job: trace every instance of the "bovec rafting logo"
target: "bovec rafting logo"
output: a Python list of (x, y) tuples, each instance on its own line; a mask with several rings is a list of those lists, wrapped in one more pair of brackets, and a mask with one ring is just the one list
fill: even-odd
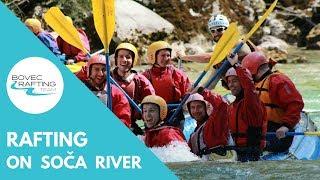
[(46, 59), (38, 57), (30, 57), (20, 61), (16, 64), (14, 66), (9, 73), (6, 84), (7, 88), (7, 93), (10, 99), (15, 106), (21, 110), (27, 113), (34, 114), (38, 114), (46, 112), (53, 108), (59, 101), (63, 93), (64, 84), (62, 76), (59, 70), (53, 63)]

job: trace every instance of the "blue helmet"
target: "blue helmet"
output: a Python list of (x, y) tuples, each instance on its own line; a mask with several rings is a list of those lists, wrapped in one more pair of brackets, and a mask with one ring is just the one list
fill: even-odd
[(229, 26), (229, 22), (226, 16), (219, 14), (215, 15), (214, 15), (209, 19), (208, 23), (208, 27), (209, 31), (211, 29), (215, 29), (219, 27), (227, 27)]

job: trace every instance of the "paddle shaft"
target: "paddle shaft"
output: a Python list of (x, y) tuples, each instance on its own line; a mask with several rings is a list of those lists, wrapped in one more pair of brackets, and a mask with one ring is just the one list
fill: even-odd
[[(225, 60), (224, 61), (222, 65), (217, 71), (213, 77), (209, 80), (205, 87), (206, 88), (208, 88), (211, 84), (213, 82), (217, 79), (220, 79), (223, 74), (225, 74), (228, 69), (231, 68), (231, 65), (229, 61)], [(237, 54), (244, 44), (244, 42), (240, 42), (233, 51), (230, 56), (230, 58), (232, 58)]]
[(122, 92), (126, 97), (131, 105), (135, 108), (134, 109), (140, 113), (142, 113), (142, 110), (141, 109), (133, 100), (120, 86), (112, 77), (110, 77), (111, 83), (117, 86)]
[[(207, 85), (208, 86), (216, 79), (221, 77), (231, 66), (232, 65), (228, 62), (230, 61), (224, 61), (224, 62), (221, 67), (217, 70), (217, 72), (210, 80)], [(173, 123), (174, 119), (182, 108), (182, 107), (185, 103), (191, 94), (186, 94), (185, 96), (178, 107), (177, 108), (174, 113), (170, 118), (168, 121), (169, 124)], [(204, 71), (199, 77), (204, 76), (206, 72)], [(241, 47), (239, 48), (237, 48), (234, 50), (239, 49), (242, 47), (243, 43), (241, 43), (237, 46), (241, 45)], [(233, 52), (232, 54), (236, 53), (237, 52)], [(198, 79), (202, 80), (200, 78)], [(230, 55), (233, 56), (235, 55)], [(207, 88), (209, 87), (204, 87)], [(196, 87), (195, 85), (194, 87)]]
[[(231, 67), (231, 63), (230, 65), (229, 61), (225, 60), (224, 61), (222, 65), (216, 72), (212, 78), (206, 83), (205, 88), (209, 88), (210, 85), (215, 81), (216, 81), (216, 80), (221, 78), (223, 74), (225, 74), (227, 70)], [(235, 54), (239, 52), (239, 51), (242, 47), (244, 43), (245, 42), (240, 42), (233, 51), (230, 56), (230, 58), (232, 58), (236, 55)]]
[(214, 63), (217, 63), (224, 59), (224, 58), (231, 50), (236, 42), (239, 40), (239, 32), (235, 23), (231, 23), (230, 25), (219, 40), (215, 46), (213, 53), (212, 52), (211, 57), (209, 62), (206, 66), (205, 68), (196, 80), (193, 85), (193, 88), (195, 88), (203, 78)]
[(101, 49), (91, 54), (91, 56), (92, 56), (103, 53), (105, 50), (106, 49)]
[(110, 74), (110, 69), (109, 54), (109, 49), (107, 49), (106, 52), (106, 74), (107, 90), (107, 96), (108, 94), (107, 102), (107, 106), (112, 112), (112, 94), (111, 89)]
[[(218, 63), (222, 61), (227, 55), (228, 54), (239, 39), (240, 38), (236, 23), (231, 23), (227, 29), (219, 40), (215, 47), (215, 49), (211, 56), (209, 63), (207, 65), (204, 70), (197, 79), (193, 85), (193, 88), (196, 88), (199, 83), (205, 75), (209, 69), (214, 63)], [(189, 98), (190, 94), (186, 94), (179, 105), (176, 110), (173, 114), (169, 119), (168, 122), (169, 124), (173, 124), (175, 118), (181, 110), (184, 104), (187, 100)]]
[[(295, 136), (299, 135), (308, 136), (320, 136), (320, 132), (286, 132), (286, 136)], [(276, 136), (276, 132), (267, 132), (267, 136)]]
[[(221, 147), (210, 149), (206, 149), (202, 150), (201, 154), (204, 155), (205, 155), (217, 152), (218, 149), (223, 150), (243, 150), (247, 149), (250, 150), (256, 147), (244, 147), (232, 146), (232, 145), (230, 146)], [(320, 136), (320, 132), (288, 132), (287, 131), (286, 136), (295, 136), (299, 135), (308, 136), (308, 135), (313, 136)], [(276, 134), (276, 132), (267, 132), (267, 136), (275, 136)]]
[[(273, 10), (274, 9), (276, 5), (278, 0), (275, 0), (272, 4), (264, 14), (255, 25), (251, 29), (247, 35), (246, 33), (246, 35), (240, 44), (238, 44), (236, 48), (233, 51), (231, 56), (233, 56), (237, 53), (239, 52), (239, 51), (242, 47), (245, 42), (246, 44), (246, 42), (261, 25)], [(216, 76), (212, 77), (208, 84), (209, 85), (218, 77), (219, 77), (228, 70), (226, 69), (222, 69), (227, 67), (227, 65), (223, 66), (220, 69), (224, 70), (219, 72), (221, 74), (217, 73)]]
[[(206, 88), (208, 88), (211, 84), (213, 82), (217, 79), (220, 79), (225, 72), (226, 74), (226, 72), (231, 66), (230, 62), (226, 60), (225, 60), (222, 65), (217, 71), (214, 75), (208, 82), (205, 87)], [(203, 92), (199, 92), (200, 94)]]
[(181, 111), (183, 106), (187, 100), (190, 96), (192, 94), (186, 94), (185, 96), (178, 107), (177, 107), (175, 111), (168, 121), (169, 126), (171, 124), (173, 124), (174, 118), (178, 115), (179, 111)]
[(181, 104), (167, 104), (167, 107), (170, 108), (175, 108), (179, 106)]
[(206, 75), (207, 71), (203, 71), (193, 85), (193, 88), (197, 87), (197, 86), (204, 76)]

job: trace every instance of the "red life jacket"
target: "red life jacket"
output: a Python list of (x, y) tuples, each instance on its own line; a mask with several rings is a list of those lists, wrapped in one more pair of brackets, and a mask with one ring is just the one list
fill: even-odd
[[(245, 112), (241, 112), (241, 101), (244, 99), (240, 100), (240, 101), (232, 103), (228, 109), (229, 119), (229, 125), (231, 133), (236, 145), (239, 147), (246, 147), (248, 138), (247, 130), (249, 126), (246, 119), (243, 118), (246, 116), (243, 116)], [(267, 126), (266, 120), (263, 124), (262, 129), (262, 136), (260, 142), (260, 148), (262, 149), (264, 148), (266, 144), (265, 137)]]
[(151, 72), (154, 70), (150, 69), (147, 69), (145, 74), (148, 75), (145, 77), (147, 77), (153, 86), (155, 90), (156, 95), (160, 96), (161, 97), (168, 103), (179, 102), (181, 98), (182, 94), (180, 90), (176, 87), (179, 86), (174, 82), (173, 75), (175, 68), (172, 66), (168, 66), (164, 68), (158, 68), (162, 70), (159, 73), (157, 68), (156, 72), (157, 71), (156, 73)]
[(176, 141), (185, 142), (185, 138), (181, 130), (178, 128), (170, 126), (161, 126), (159, 127), (146, 130), (145, 135), (145, 143), (147, 147), (162, 147), (170, 144), (171, 142)]
[(229, 123), (230, 129), (236, 145), (240, 147), (246, 147), (247, 145), (247, 133), (248, 125), (246, 121), (242, 119), (239, 113), (240, 108), (239, 104), (241, 103), (234, 104), (236, 103), (232, 103), (230, 106), (233, 108), (229, 108), (229, 115), (230, 113)]
[(221, 103), (220, 105), (216, 106), (215, 107), (213, 111), (209, 117), (204, 128), (204, 141), (208, 148), (212, 148), (218, 146), (226, 146), (228, 143), (229, 135), (229, 131), (228, 116), (227, 111), (228, 105), (225, 103)]
[[(131, 126), (131, 114), (130, 105), (128, 101), (121, 91), (116, 86), (112, 84), (111, 86), (112, 106), (112, 111), (126, 126), (130, 128)], [(84, 81), (85, 85), (105, 104), (107, 103), (107, 94), (106, 88), (105, 86), (104, 90), (97, 89), (97, 88), (92, 86), (88, 81)]]
[(133, 80), (129, 82), (123, 82), (125, 81), (119, 82), (118, 80), (118, 83), (123, 90), (132, 98), (136, 97), (135, 96), (135, 93), (136, 85), (134, 80)]
[[(67, 57), (75, 60), (78, 62), (87, 60), (88, 58), (85, 52), (83, 52), (79, 49), (73, 46), (72, 45), (65, 41), (59, 36), (57, 39), (57, 44), (62, 53), (66, 54)], [(81, 29), (77, 29), (81, 42), (85, 49), (89, 52), (90, 52), (90, 48), (89, 41), (85, 32)]]
[(131, 72), (133, 73), (129, 76), (133, 76), (132, 80), (129, 81), (129, 82), (125, 80), (120, 76), (119, 76), (117, 72), (117, 68), (113, 70), (111, 75), (114, 79), (119, 85), (133, 100), (137, 102), (138, 99), (138, 101), (140, 100), (141, 102), (141, 97), (137, 97), (135, 96), (139, 95), (140, 82), (138, 81), (136, 77), (138, 75), (134, 72)]
[(220, 105), (216, 107), (207, 120), (191, 135), (189, 142), (190, 147), (192, 152), (198, 155), (201, 155), (201, 152), (206, 149), (210, 149), (219, 147), (223, 147), (227, 145), (228, 145), (229, 135), (228, 116), (227, 111), (228, 105), (225, 103), (221, 103)]
[(203, 150), (203, 149), (208, 148), (204, 142), (203, 137), (203, 128), (205, 124), (204, 122), (200, 127), (196, 129), (196, 131), (191, 134), (190, 137), (189, 141), (188, 143), (191, 149), (191, 152), (199, 156)]
[(270, 97), (269, 87), (270, 79), (271, 77), (282, 73), (279, 72), (275, 72), (271, 74), (265, 77), (265, 78), (255, 85), (260, 99), (263, 103), (265, 106), (267, 113), (267, 120), (270, 121), (274, 122), (278, 124), (283, 124), (282, 119), (282, 118), (284, 114), (285, 113), (283, 109), (281, 109), (278, 105), (273, 102), (272, 101)]

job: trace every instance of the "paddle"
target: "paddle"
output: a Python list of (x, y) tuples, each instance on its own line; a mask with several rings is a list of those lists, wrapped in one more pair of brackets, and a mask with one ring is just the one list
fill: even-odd
[(118, 87), (118, 90), (119, 88), (121, 92), (125, 95), (129, 102), (134, 108), (134, 109), (141, 114), (142, 112), (141, 108), (136, 104), (133, 100), (120, 86), (111, 76), (110, 79), (111, 83), (112, 83)]
[[(76, 73), (79, 72), (86, 63), (87, 62), (80, 61), (82, 62), (78, 62), (73, 64), (66, 65), (66, 66), (72, 73)], [(91, 57), (95, 55), (100, 54), (105, 51), (103, 50), (105, 49), (100, 49), (102, 50), (99, 50), (91, 54), (87, 54), (88, 57)], [(75, 34), (72, 34), (71, 37), (76, 37), (79, 35)], [(77, 48), (79, 48), (78, 46)]]
[[(80, 49), (85, 49), (81, 41), (78, 33), (75, 27), (67, 21), (66, 21), (65, 17), (59, 8), (55, 7), (54, 8), (50, 8), (50, 9), (44, 16), (47, 23), (53, 30), (59, 34), (59, 36), (63, 37), (65, 41), (77, 48)], [(121, 88), (111, 76), (111, 81), (124, 93), (130, 103), (137, 111), (141, 113), (141, 109), (139, 107), (122, 88)], [(84, 62), (80, 62), (72, 65), (67, 65), (67, 66), (71, 71), (72, 72), (76, 72), (80, 70), (84, 64)], [(89, 57), (93, 56), (94, 55), (99, 54), (106, 50), (102, 49), (90, 55), (87, 51), (85, 51)], [(67, 24), (66, 26), (64, 25)]]
[(106, 77), (107, 81), (107, 86), (108, 98), (107, 105), (110, 110), (112, 109), (112, 102), (110, 78), (110, 71), (109, 50), (109, 45), (115, 29), (115, 15), (114, 0), (92, 0), (92, 4), (94, 21), (95, 28), (97, 32), (100, 39), (104, 46), (106, 54), (106, 69), (107, 73)]
[(85, 67), (86, 62), (81, 62), (83, 61), (72, 64), (66, 65), (66, 66), (72, 73), (76, 73), (80, 71), (81, 70), (84, 65)]
[[(320, 131), (316, 131), (318, 132), (286, 132), (286, 136), (295, 136), (299, 135), (310, 136), (320, 136)], [(276, 132), (267, 132), (267, 136), (275, 136), (276, 134)]]
[[(212, 54), (209, 62), (194, 84), (193, 83), (193, 88), (197, 87), (198, 84), (207, 72), (210, 67), (215, 63), (218, 63), (224, 59), (238, 41), (240, 37), (240, 36), (236, 23), (231, 23), (220, 39), (216, 45), (213, 53)], [(173, 114), (168, 121), (169, 125), (173, 123), (175, 117), (176, 117), (191, 94), (186, 94), (177, 108)]]
[[(89, 54), (89, 52), (85, 49), (79, 36), (77, 30), (70, 21), (67, 20), (65, 16), (58, 7), (51, 7), (44, 15), (44, 19), (49, 26), (56, 32), (57, 32), (62, 39), (70, 44), (75, 47), (76, 47), (87, 54)], [(76, 34), (76, 36), (73, 35)]]
[[(288, 132), (287, 131), (286, 136), (294, 136), (298, 135), (309, 136), (320, 136), (320, 131), (316, 131), (318, 132)], [(241, 149), (243, 150), (247, 148), (252, 148), (250, 147), (246, 147), (230, 146), (226, 146), (221, 149), (226, 150), (237, 150)], [(203, 149), (201, 153), (202, 155), (206, 155), (211, 153), (215, 153), (217, 148), (214, 148), (210, 149)], [(274, 132), (267, 132), (266, 136), (274, 136), (277, 134)]]
[[(259, 20), (250, 31), (244, 38), (240, 44), (235, 48), (230, 56), (230, 58), (233, 58), (237, 52), (241, 49), (242, 45), (244, 44), (261, 25), (268, 16), (276, 6), (277, 0), (275, 0), (271, 6), (269, 8)], [(217, 78), (220, 79), (223, 74), (231, 67), (231, 64), (226, 59), (222, 65), (217, 71), (217, 72), (209, 81), (206, 87), (204, 88), (208, 88), (212, 82), (216, 80)], [(249, 125), (253, 124), (257, 124), (257, 122), (253, 122), (253, 121), (257, 121), (259, 119), (250, 119), (248, 123)]]
[(92, 56), (103, 53), (105, 50), (103, 49), (101, 49), (91, 54), (91, 56)]
[[(240, 50), (243, 45), (261, 25), (273, 10), (274, 9), (276, 5), (278, 0), (275, 0), (269, 8), (259, 20), (250, 31), (243, 39), (241, 43), (239, 43), (233, 51), (230, 57), (233, 58), (238, 51)], [(216, 74), (208, 81), (207, 86), (204, 87), (207, 88), (208, 88), (212, 82), (216, 80), (216, 79), (221, 77), (231, 66), (229, 62), (230, 61), (224, 61), (224, 62), (220, 68), (218, 69)]]
[(197, 79), (193, 85), (195, 88), (205, 75), (212, 65), (220, 63), (227, 55), (238, 41), (240, 38), (239, 31), (238, 31), (236, 23), (231, 23), (227, 29), (219, 40), (215, 46), (214, 51), (211, 56), (209, 63), (208, 63), (203, 71)]

